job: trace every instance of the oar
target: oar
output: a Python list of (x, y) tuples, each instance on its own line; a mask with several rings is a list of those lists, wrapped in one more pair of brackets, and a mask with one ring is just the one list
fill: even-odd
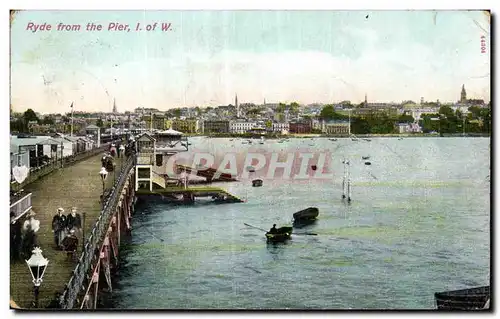
[(263, 229), (246, 223), (243, 224), (246, 225), (246, 226), (261, 230), (261, 231), (268, 232), (268, 230)]
[(304, 233), (291, 233), (294, 235), (307, 235), (316, 236), (319, 234), (306, 232)]

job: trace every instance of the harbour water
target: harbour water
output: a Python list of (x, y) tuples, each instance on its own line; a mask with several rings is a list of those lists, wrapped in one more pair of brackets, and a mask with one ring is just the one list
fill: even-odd
[[(266, 141), (264, 145), (242, 145), (239, 140), (192, 138), (192, 146), (213, 151), (244, 150), (254, 147), (291, 151), (302, 145), (331, 152), (334, 177), (331, 181), (265, 181), (263, 187), (251, 188), (251, 181), (220, 185), (248, 202), (239, 204), (221, 204), (197, 203), (191, 206), (176, 206), (157, 200), (139, 204), (133, 217), (133, 234), (121, 247), (121, 267), (106, 307), (127, 309), (435, 309), (433, 292), (489, 285), (490, 269), (490, 156), (489, 138), (374, 138), (370, 141), (343, 139), (334, 142), (327, 139), (292, 139), (288, 142)], [(320, 213), (317, 223), (295, 231), (316, 233), (318, 236), (296, 235), (286, 245), (266, 245), (264, 232), (244, 225), (245, 223), (268, 229), (275, 223), (279, 226), (291, 224), (292, 213), (310, 206), (319, 207)], [(345, 156), (351, 160), (352, 201), (349, 206), (341, 200), (343, 167), (341, 161)], [(370, 156), (371, 166), (364, 165), (362, 156)]]

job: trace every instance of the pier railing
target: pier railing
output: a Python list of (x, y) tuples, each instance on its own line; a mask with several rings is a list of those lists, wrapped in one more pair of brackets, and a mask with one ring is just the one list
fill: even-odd
[(122, 190), (131, 170), (134, 166), (134, 157), (132, 156), (127, 159), (126, 164), (122, 166), (119, 176), (114, 184), (110, 195), (108, 196), (103, 209), (100, 214), (98, 219), (85, 243), (84, 249), (80, 256), (78, 263), (73, 272), (73, 274), (66, 286), (64, 291), (59, 300), (61, 309), (72, 309), (77, 298), (80, 293), (84, 283), (91, 280), (90, 270), (92, 265), (99, 261), (98, 253), (104, 237), (108, 229), (112, 217), (119, 199)]
[(22, 216), (32, 208), (32, 201), (31, 199), (32, 193), (28, 193), (21, 198), (15, 201), (15, 202), (10, 205), (10, 213), (14, 213), (16, 219), (20, 218)]

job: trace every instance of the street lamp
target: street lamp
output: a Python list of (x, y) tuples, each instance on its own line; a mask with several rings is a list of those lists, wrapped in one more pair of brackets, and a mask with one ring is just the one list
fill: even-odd
[(35, 308), (38, 308), (38, 300), (39, 288), (43, 280), (42, 279), (47, 267), (49, 260), (43, 257), (42, 251), (39, 247), (35, 247), (32, 252), (33, 253), (29, 260), (25, 260), (28, 266), (33, 279), (32, 280), (34, 286)]
[(108, 173), (105, 167), (102, 167), (99, 173), (100, 176), (102, 181), (102, 203), (104, 206), (104, 200), (105, 182), (106, 178)]

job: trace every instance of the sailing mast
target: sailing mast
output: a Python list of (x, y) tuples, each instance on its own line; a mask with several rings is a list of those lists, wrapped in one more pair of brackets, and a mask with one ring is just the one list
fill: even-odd
[(73, 101), (70, 107), (71, 107), (71, 127), (70, 136), (73, 136), (73, 131), (74, 119), (73, 115), (74, 103)]
[(345, 199), (346, 197), (346, 191), (345, 193), (346, 185), (346, 162), (345, 157), (343, 161), (344, 169), (343, 175), (342, 188), (342, 199)]

